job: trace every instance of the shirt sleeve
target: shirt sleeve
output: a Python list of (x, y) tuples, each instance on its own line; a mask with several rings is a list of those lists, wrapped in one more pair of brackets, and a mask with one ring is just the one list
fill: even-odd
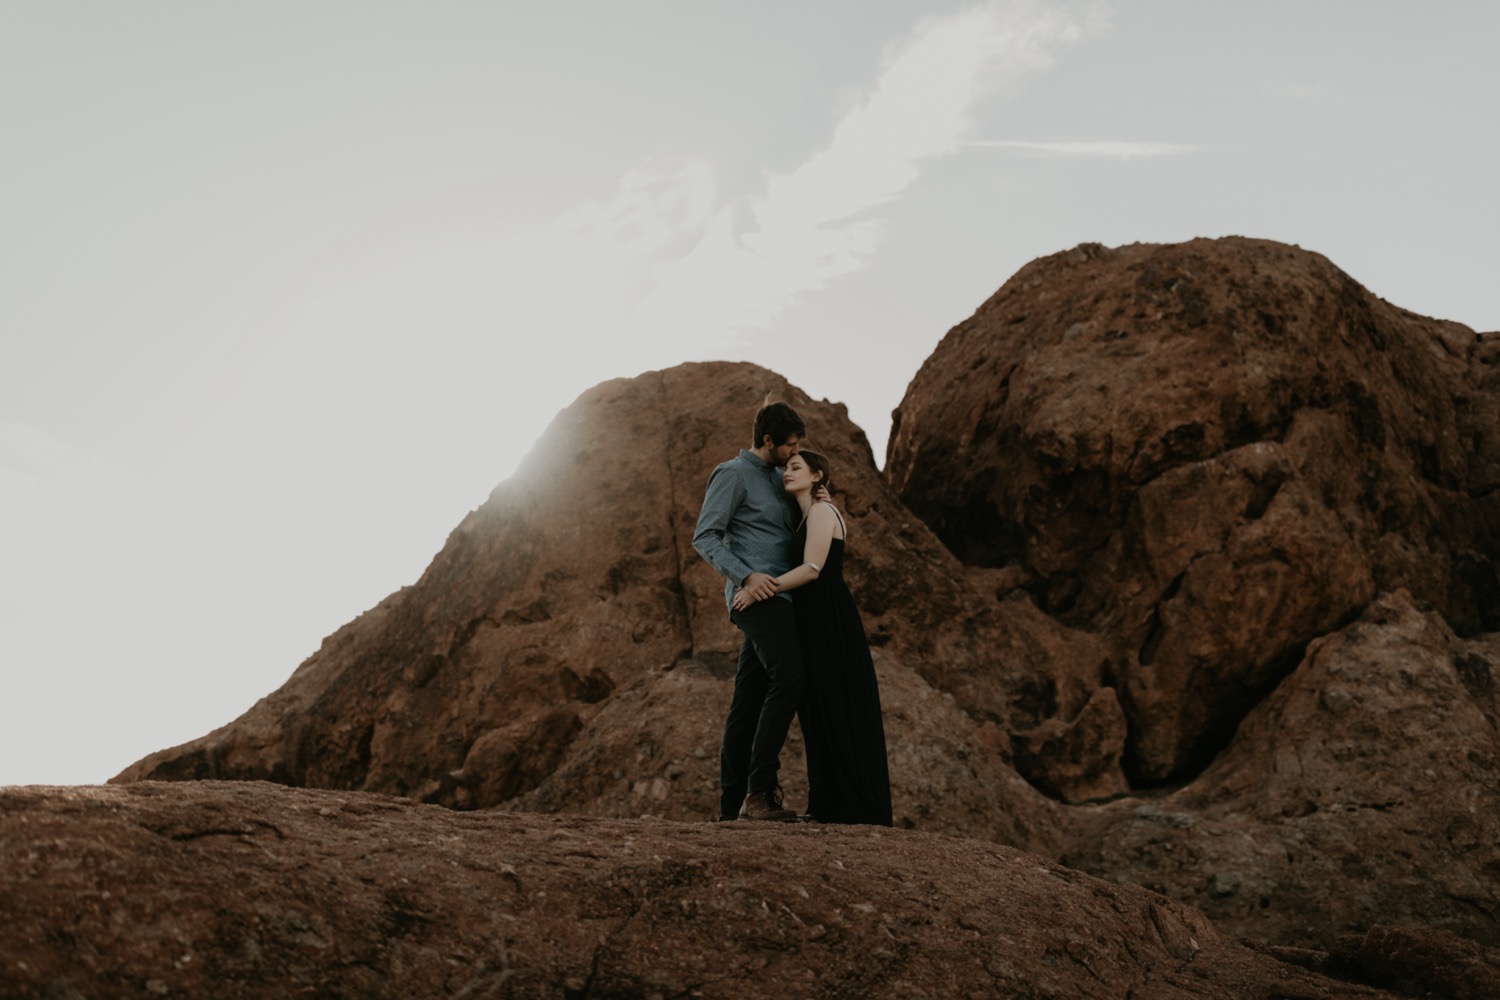
[(693, 545), (696, 551), (719, 572), (734, 584), (739, 585), (754, 571), (731, 550), (724, 537), (732, 517), (745, 499), (746, 489), (741, 477), (731, 468), (719, 467), (711, 475), (693, 538)]

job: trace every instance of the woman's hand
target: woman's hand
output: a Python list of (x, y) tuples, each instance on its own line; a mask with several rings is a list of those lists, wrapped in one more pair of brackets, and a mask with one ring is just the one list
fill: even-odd
[(732, 604), (733, 610), (742, 610), (754, 603), (774, 596), (779, 590), (777, 579), (761, 573), (753, 573), (745, 582), (743, 587), (736, 591)]

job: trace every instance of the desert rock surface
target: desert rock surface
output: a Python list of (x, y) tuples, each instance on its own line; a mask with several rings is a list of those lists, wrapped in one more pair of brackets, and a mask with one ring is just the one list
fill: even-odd
[(1107, 805), (1068, 810), (1072, 841), (1059, 856), (1092, 872), (1147, 885), (1200, 906), (1223, 927), (1262, 940), (1323, 946), (1384, 919), (1451, 930), (1494, 945), (1500, 904), (1500, 775), (1493, 673), (1500, 556), (1500, 337), (1414, 315), (1379, 300), (1320, 256), (1269, 241), (1228, 239), (1169, 246), (1083, 247), (1029, 264), (940, 344), (915, 378), (898, 413), (886, 472), (903, 500), (964, 560), (1018, 582), (1057, 623), (1086, 632), (1107, 650), (1109, 677), (1126, 721), (1124, 764), (1137, 792)]
[[(773, 373), (747, 364), (691, 364), (598, 385), (561, 413), (517, 473), (459, 525), (421, 579), (333, 634), (282, 686), (226, 727), (131, 765), (116, 782), (235, 779), (405, 797), (462, 812), (696, 822), (715, 809), (718, 741), (739, 638), (723, 611), (722, 582), (690, 546), (709, 471), (748, 443), (750, 419), (768, 391), (794, 404), (808, 421), (809, 445), (829, 455), (851, 528), (847, 572), (877, 655), (898, 828), (998, 842), (1120, 884), (1140, 885), (1203, 911), (1222, 933), (1300, 956), (1307, 967), (1424, 995), (1459, 995), (1481, 972), (1433, 985), (1449, 968), (1486, 969), (1500, 943), (1500, 582), (1500, 336), (1410, 314), (1377, 298), (1319, 255), (1270, 241), (1229, 238), (1166, 246), (1082, 247), (1030, 263), (938, 344), (897, 412), (884, 473), (841, 405), (811, 398)], [(796, 806), (804, 784), (794, 730), (781, 775)]]
[(1246, 997), (1373, 998), (1391, 995), (1326, 977), (1227, 940), (1199, 912), (1140, 888), (1113, 885), (997, 844), (907, 831), (794, 824), (688, 824), (451, 810), (370, 794), (299, 790), (257, 782), (145, 783), (91, 788), (11, 789), (0, 793), (0, 855), (6, 882), (0, 929), (0, 971), (6, 997), (197, 996), (573, 997), (848, 997), (1223, 998)]
[[(898, 822), (1017, 843), (1049, 843), (1050, 803), (995, 753), (1001, 731), (979, 726), (986, 719), (1026, 732), (1063, 709), (1079, 711), (1099, 684), (1104, 658), (1091, 637), (1062, 628), (1023, 599), (998, 603), (893, 496), (873, 461), (867, 442), (840, 406), (810, 399), (771, 372), (746, 364), (693, 364), (599, 385), (559, 415), (516, 474), (458, 527), (422, 578), (334, 634), (284, 685), (233, 723), (192, 743), (152, 755), (116, 779), (263, 779), (301, 786), (379, 791), (463, 809), (502, 805), (624, 817), (650, 813), (676, 819), (704, 819), (716, 809), (718, 739), (740, 640), (724, 609), (723, 580), (692, 550), (691, 539), (708, 474), (750, 441), (750, 421), (768, 390), (795, 404), (809, 425), (809, 442), (830, 456), (852, 532), (848, 571), (881, 665)], [(1085, 780), (1121, 791), (1120, 745), (1096, 755)], [(784, 785), (800, 789), (800, 750), (787, 752)]]
[(1351, 621), (1378, 593), (1404, 588), (1463, 634), (1500, 630), (1500, 365), (1500, 338), (1402, 311), (1377, 298), (1319, 255), (1267, 241), (1234, 238), (1108, 249), (1092, 244), (1030, 263), (942, 341), (917, 374), (896, 414), (886, 470), (899, 496), (965, 564), (1010, 569), (1049, 614), (1104, 638), (1119, 676), (1121, 703), (1131, 726), (1126, 769), (1142, 781), (1160, 781), (1198, 773), (1219, 750), (1240, 718), (1299, 662), (1308, 642)]

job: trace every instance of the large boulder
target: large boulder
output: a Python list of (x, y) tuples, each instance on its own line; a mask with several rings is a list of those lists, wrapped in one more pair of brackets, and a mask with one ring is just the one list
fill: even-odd
[(1268, 241), (1232, 238), (1113, 249), (1090, 244), (1030, 263), (945, 338), (916, 375), (895, 415), (886, 471), (898, 495), (965, 564), (1008, 572), (1054, 619), (1101, 637), (1128, 726), (1126, 769), (1137, 785), (1179, 780), (1199, 772), (1225, 746), (1239, 720), (1302, 659), (1307, 643), (1352, 621), (1378, 593), (1404, 587), (1463, 635), (1500, 629), (1500, 365), (1500, 337), (1405, 312), (1378, 299), (1319, 255)]
[[(457, 528), (422, 578), (336, 633), (285, 684), (225, 728), (135, 764), (115, 780), (237, 778), (399, 795), (460, 810), (697, 820), (714, 810), (718, 742), (739, 637), (724, 615), (721, 581), (690, 547), (708, 472), (739, 448), (766, 391), (787, 398), (809, 419), (810, 444), (830, 455), (851, 525), (848, 574), (870, 634), (883, 696), (897, 826), (1000, 841), (1192, 903), (1224, 926), (1315, 969), (1368, 978), (1383, 968), (1406, 984), (1443, 979), (1420, 962), (1423, 941), (1468, 969), (1491, 961), (1497, 912), (1496, 671), (1500, 666), (1495, 589), (1500, 338), (1407, 314), (1374, 298), (1318, 256), (1262, 241), (1222, 240), (1173, 247), (1083, 248), (1027, 267), (933, 353), (898, 412), (886, 480), (845, 412), (752, 365), (692, 364), (597, 386), (560, 415), (518, 472)], [(796, 805), (804, 784), (795, 727), (782, 773)]]
[(1113, 885), (1003, 846), (908, 831), (741, 822), (709, 824), (454, 811), (370, 794), (290, 789), (258, 781), (0, 790), (0, 993), (17, 998), (104, 996), (275, 997), (671, 997), (1023, 996), (1039, 998), (1378, 998), (1392, 995), (1320, 975), (1231, 941), (1195, 910), (1139, 888)]
[(1500, 948), (1500, 735), (1494, 697), (1495, 640), (1463, 641), (1435, 613), (1420, 611), (1403, 590), (1374, 602), (1356, 623), (1312, 643), (1302, 664), (1243, 721), (1231, 745), (1197, 781), (1166, 797), (1124, 800), (1072, 816), (1079, 824), (1062, 860), (1107, 878), (1144, 885), (1200, 907), (1230, 934), (1333, 951), (1343, 938), (1386, 924), (1418, 926)]
[[(890, 722), (898, 821), (927, 828), (1019, 839), (1025, 827), (1045, 842), (1047, 802), (1002, 761), (1006, 730), (1029, 731), (1055, 715), (1080, 711), (1101, 684), (1105, 656), (1090, 637), (1071, 634), (1023, 600), (999, 601), (987, 577), (974, 577), (895, 499), (874, 463), (867, 441), (841, 406), (811, 399), (769, 371), (745, 364), (692, 364), (599, 385), (559, 414), (516, 473), (460, 524), (420, 580), (336, 632), (286, 683), (229, 725), (187, 744), (151, 755), (114, 779), (261, 779), (301, 786), (377, 791), (465, 809), (507, 804), (616, 816), (703, 817), (716, 807), (717, 739), (729, 698), (739, 634), (726, 617), (722, 578), (692, 550), (691, 538), (712, 467), (750, 443), (752, 418), (768, 391), (795, 404), (809, 425), (809, 443), (829, 455), (851, 527), (848, 573), (880, 660)], [(1080, 779), (1091, 788), (1124, 788), (1118, 749), (1093, 756)], [(799, 747), (787, 751), (787, 787), (799, 802)]]

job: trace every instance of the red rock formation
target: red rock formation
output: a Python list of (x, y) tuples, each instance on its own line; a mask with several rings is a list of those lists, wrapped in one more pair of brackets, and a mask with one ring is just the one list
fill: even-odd
[(1487, 660), (1476, 645), (1456, 638), (1437, 615), (1416, 610), (1405, 591), (1376, 601), (1356, 623), (1313, 643), (1303, 664), (1241, 724), (1232, 745), (1197, 781), (1168, 797), (1122, 800), (1083, 816), (1064, 861), (1105, 877), (1142, 884), (1203, 908), (1228, 933), (1333, 950), (1343, 935), (1360, 934), (1381, 923), (1425, 926), (1500, 948), (1500, 745)]
[(1343, 978), (1382, 983), (1384, 987), (1410, 997), (1443, 997), (1447, 1000), (1489, 1000), (1500, 995), (1500, 949), (1486, 949), (1453, 934), (1423, 928), (1377, 925), (1363, 935), (1349, 935), (1336, 945), (1328, 960), (1318, 964)]
[[(723, 609), (722, 580), (691, 548), (691, 539), (709, 472), (749, 442), (751, 420), (768, 389), (795, 403), (809, 424), (810, 442), (830, 456), (851, 525), (849, 575), (882, 660), (899, 822), (1046, 845), (1047, 805), (995, 755), (995, 737), (979, 728), (987, 720), (1026, 730), (1059, 712), (1080, 709), (1099, 685), (1104, 655), (1087, 636), (1072, 636), (1022, 600), (999, 603), (944, 548), (892, 495), (843, 407), (809, 400), (776, 375), (750, 365), (694, 364), (599, 385), (559, 415), (516, 474), (459, 525), (421, 579), (337, 632), (278, 690), (230, 725), (184, 746), (153, 754), (115, 780), (206, 778), (266, 779), (295, 785), (379, 791), (462, 808), (514, 805), (619, 816), (703, 817), (716, 808), (717, 746), (740, 638)], [(1122, 787), (1118, 751), (1094, 755), (1089, 787)], [(801, 794), (799, 750), (785, 755), (793, 801)]]
[(682, 997), (1021, 996), (1044, 998), (1377, 998), (1391, 995), (1325, 977), (1227, 940), (1194, 910), (1138, 888), (1112, 885), (999, 845), (906, 831), (751, 823), (685, 824), (452, 811), (374, 795), (294, 790), (256, 781), (0, 790), (0, 993), (15, 998), (148, 995), (236, 998), (277, 996), (496, 997)]
[[(1031, 264), (940, 345), (901, 405), (886, 482), (841, 406), (808, 400), (773, 374), (749, 365), (689, 365), (598, 386), (561, 414), (518, 473), (458, 527), (422, 579), (339, 631), (285, 685), (224, 729), (136, 764), (118, 778), (245, 778), (404, 795), (463, 809), (694, 819), (713, 809), (718, 739), (738, 637), (723, 613), (720, 581), (689, 547), (708, 470), (743, 444), (751, 415), (768, 388), (788, 398), (809, 418), (812, 443), (832, 457), (852, 523), (849, 574), (877, 650), (898, 824), (1008, 843), (1193, 903), (1226, 928), (1338, 973), (1424, 982), (1411, 941), (1448, 941), (1433, 954), (1469, 956), (1497, 946), (1496, 666), (1500, 660), (1495, 573), (1500, 473), (1500, 338), (1413, 316), (1373, 298), (1318, 256), (1263, 241), (1221, 240), (1172, 247), (1086, 248)], [(795, 802), (803, 785), (795, 736), (783, 772)]]
[(1320, 256), (1271, 242), (1235, 238), (1110, 250), (1091, 244), (1029, 264), (942, 341), (913, 381), (896, 415), (886, 471), (901, 498), (967, 564), (1008, 568), (1058, 621), (1100, 635), (1116, 663), (1129, 730), (1127, 767), (1139, 781), (1159, 781), (1196, 773), (1227, 741), (1238, 721), (1299, 661), (1308, 642), (1352, 620), (1377, 592), (1405, 587), (1463, 633), (1499, 629), (1500, 492), (1500, 338), (1413, 315), (1377, 299)]

